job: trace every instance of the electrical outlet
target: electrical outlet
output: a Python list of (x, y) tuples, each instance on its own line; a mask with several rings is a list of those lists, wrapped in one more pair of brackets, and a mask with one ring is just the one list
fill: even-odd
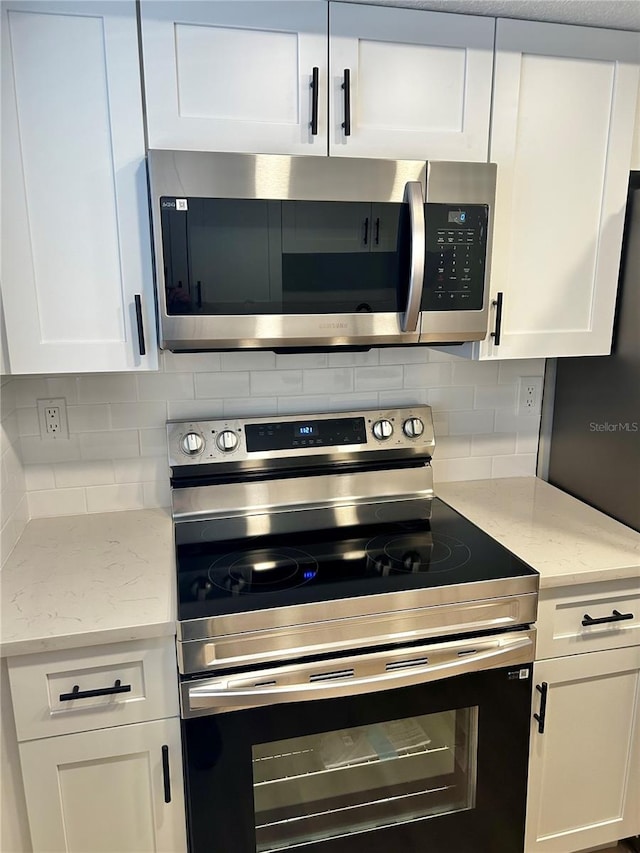
[(539, 414), (540, 410), (542, 393), (542, 377), (520, 377), (517, 414), (520, 415), (534, 415)]
[(41, 399), (37, 400), (37, 407), (41, 438), (48, 440), (57, 440), (69, 438), (66, 404), (65, 398), (57, 398), (53, 399)]

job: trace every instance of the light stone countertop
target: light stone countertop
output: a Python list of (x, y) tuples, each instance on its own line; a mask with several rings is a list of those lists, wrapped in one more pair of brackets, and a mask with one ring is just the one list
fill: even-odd
[(174, 635), (176, 618), (175, 589), (175, 563), (171, 515), (168, 509), (146, 510), (37, 519), (31, 520), (0, 574), (1, 595), (0, 654), (4, 656)]
[(640, 582), (640, 534), (540, 479), (533, 477), (523, 477), (436, 484), (434, 493), (540, 573), (540, 589), (607, 580), (636, 579)]

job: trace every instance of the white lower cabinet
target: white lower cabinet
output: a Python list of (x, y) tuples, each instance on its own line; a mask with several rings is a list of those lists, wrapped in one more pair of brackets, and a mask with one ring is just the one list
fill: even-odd
[(20, 755), (34, 853), (153, 853), (179, 853), (186, 849), (183, 784), (179, 719), (165, 719), (20, 743)]
[[(613, 844), (619, 839), (640, 833), (640, 739), (638, 707), (640, 702), (640, 646), (627, 647), (538, 661), (534, 668), (535, 685), (532, 711), (526, 839), (525, 853), (572, 853), (600, 845)], [(542, 717), (543, 726), (532, 714)]]

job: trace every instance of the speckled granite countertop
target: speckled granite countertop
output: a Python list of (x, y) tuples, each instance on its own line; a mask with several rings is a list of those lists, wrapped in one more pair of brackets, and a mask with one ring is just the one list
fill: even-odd
[(3, 656), (171, 635), (175, 635), (175, 564), (171, 516), (168, 508), (62, 517), (31, 520), (0, 574), (1, 595), (0, 652)]
[(539, 572), (541, 589), (608, 580), (635, 579), (640, 583), (640, 534), (545, 482), (531, 477), (435, 484), (435, 494), (489, 534)]

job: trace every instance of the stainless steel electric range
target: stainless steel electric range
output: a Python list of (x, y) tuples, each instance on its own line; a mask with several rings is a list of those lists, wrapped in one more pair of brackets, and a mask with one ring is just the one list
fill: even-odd
[(418, 406), (399, 409), (168, 423), (178, 586), (178, 651), (190, 853), (251, 853), (295, 849), (316, 853), (377, 853), (404, 845), (406, 849), (466, 853), (519, 853), (523, 848), (532, 664), (534, 653), (538, 574), (434, 495), (431, 464), (435, 443), (430, 407)]

